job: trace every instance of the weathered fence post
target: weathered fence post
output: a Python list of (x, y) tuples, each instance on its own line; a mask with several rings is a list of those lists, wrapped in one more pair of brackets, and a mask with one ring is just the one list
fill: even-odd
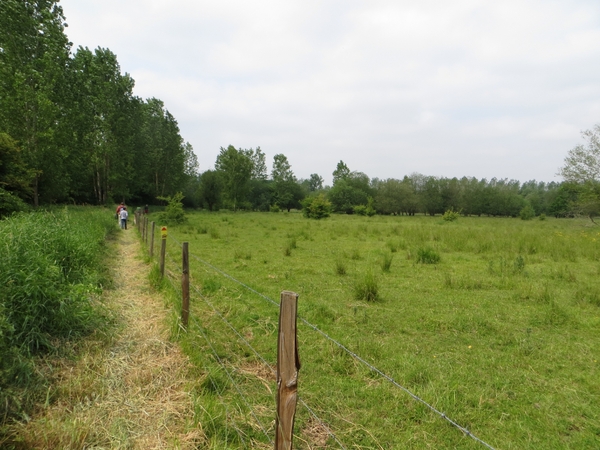
[(182, 324), (186, 329), (188, 325), (189, 315), (189, 302), (190, 298), (189, 293), (189, 257), (188, 242), (183, 242), (182, 251), (182, 305), (181, 318)]
[(297, 398), (298, 373), (300, 369), (300, 364), (297, 346), (297, 308), (298, 294), (288, 291), (282, 291), (281, 296), (277, 355), (277, 404), (275, 450), (292, 450), (293, 432)]
[(162, 225), (161, 230), (161, 247), (160, 252), (159, 265), (161, 277), (162, 278), (164, 277), (165, 263), (166, 248), (167, 232), (167, 227)]
[(144, 215), (143, 217), (144, 223), (144, 241), (146, 244), (147, 246), (148, 242), (148, 220), (147, 216)]
[(155, 223), (153, 220), (151, 223), (151, 235), (150, 240), (149, 255), (152, 259), (153, 255), (154, 243), (155, 227)]

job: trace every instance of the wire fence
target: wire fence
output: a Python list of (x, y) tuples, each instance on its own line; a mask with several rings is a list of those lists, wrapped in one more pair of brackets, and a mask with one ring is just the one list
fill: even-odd
[[(429, 403), (399, 383), (391, 376), (372, 364), (340, 342), (330, 336), (314, 324), (299, 315), (299, 320), (309, 328), (337, 347), (365, 367), (408, 395), (417, 402), (423, 405), (432, 412), (458, 430), (478, 443), (491, 450), (496, 450), (492, 446), (475, 435), (468, 429), (462, 426)], [(266, 360), (242, 335), (224, 316), (201, 292), (196, 286), (192, 285), (195, 292), (215, 313), (261, 361), (265, 366), (274, 371), (273, 367)], [(190, 256), (195, 260), (261, 298), (274, 306), (279, 307), (279, 303), (215, 266), (209, 262), (202, 259), (190, 252)], [(299, 399), (300, 403), (306, 408), (309, 413), (323, 428), (342, 450), (346, 448), (325, 423), (303, 400)], [(170, 235), (168, 239), (175, 243), (178, 247), (182, 248), (182, 243)], [(204, 335), (211, 346), (214, 354), (218, 359), (218, 354), (214, 352), (212, 345)], [(235, 385), (235, 381), (227, 373), (231, 382)], [(195, 318), (194, 320), (201, 331), (202, 329)], [(171, 258), (173, 265), (177, 263)], [(247, 407), (250, 408), (249, 404), (245, 401)], [(240, 396), (244, 397), (240, 391)]]

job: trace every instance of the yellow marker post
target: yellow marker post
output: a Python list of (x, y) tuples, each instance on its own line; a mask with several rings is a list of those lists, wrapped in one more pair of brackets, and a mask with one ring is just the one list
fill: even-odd
[(167, 239), (167, 228), (166, 226), (162, 226), (161, 229), (161, 235), (162, 239)]

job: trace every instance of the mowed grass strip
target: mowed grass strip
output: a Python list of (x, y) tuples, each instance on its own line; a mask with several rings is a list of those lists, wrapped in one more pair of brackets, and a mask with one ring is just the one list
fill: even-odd
[[(600, 230), (588, 221), (569, 219), (538, 221), (476, 217), (447, 222), (438, 217), (361, 217), (337, 215), (322, 221), (307, 220), (299, 214), (235, 213), (190, 213), (188, 224), (168, 229), (171, 236), (190, 243), (192, 280), (195, 286), (270, 364), (275, 367), (278, 311), (274, 305), (196, 260), (196, 255), (277, 302), (282, 289), (300, 293), (299, 314), (489, 444), (501, 449), (596, 448), (600, 445), (599, 327), (600, 323)], [(478, 444), (299, 321), (300, 372), (299, 393), (347, 448), (483, 448)], [(208, 383), (197, 391), (197, 405), (215, 404), (214, 409), (197, 406), (198, 418), (213, 418), (213, 439), (236, 443), (233, 423), (256, 443), (268, 444), (212, 353), (200, 334), (188, 333), (186, 348), (196, 363), (215, 374), (219, 390)], [(194, 291), (192, 313), (206, 331), (266, 428), (273, 427), (274, 383), (269, 377), (254, 375), (245, 368), (264, 365)], [(314, 448), (314, 419), (299, 405), (296, 426), (297, 448)], [(376, 287), (377, 296), (357, 296), (356, 289), (369, 273), (370, 292)], [(174, 273), (181, 258), (175, 241), (168, 241)], [(393, 264), (381, 264), (392, 253)], [(335, 449), (336, 443), (329, 437), (327, 445)]]

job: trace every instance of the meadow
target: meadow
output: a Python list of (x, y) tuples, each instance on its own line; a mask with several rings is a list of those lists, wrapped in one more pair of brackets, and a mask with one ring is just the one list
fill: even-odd
[[(270, 448), (269, 436), (273, 436), (276, 350), (279, 294), (285, 289), (299, 293), (298, 345), (302, 366), (299, 376), (299, 402), (295, 428), (295, 448), (412, 449), (431, 448), (576, 449), (600, 447), (600, 228), (586, 220), (572, 219), (523, 220), (502, 218), (462, 217), (455, 222), (444, 222), (440, 217), (358, 216), (335, 215), (322, 221), (307, 220), (298, 213), (201, 213), (190, 213), (186, 224), (169, 228), (167, 271), (174, 279), (171, 290), (177, 291), (181, 241), (189, 242), (192, 286), (192, 320), (187, 334), (174, 324), (173, 331), (198, 369), (198, 385), (194, 393), (196, 418), (206, 436), (205, 448)], [(398, 386), (402, 386), (484, 442), (467, 435)], [(396, 385), (340, 347), (339, 343), (394, 380)]]

